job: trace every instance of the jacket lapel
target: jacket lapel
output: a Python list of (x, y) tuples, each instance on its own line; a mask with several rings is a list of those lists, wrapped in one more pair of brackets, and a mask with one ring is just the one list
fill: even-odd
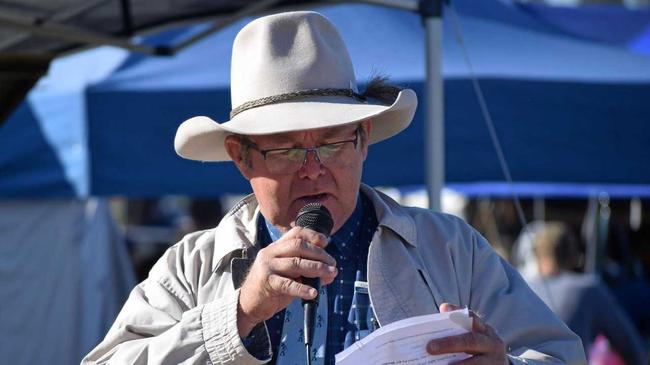
[[(236, 204), (224, 217), (221, 223), (216, 227), (213, 257), (214, 266), (213, 271), (221, 270), (222, 266), (229, 264), (233, 256), (239, 256), (245, 258), (254, 258), (257, 250), (256, 244), (257, 234), (256, 223), (259, 212), (259, 208), (253, 194), (249, 195)], [(241, 255), (235, 255), (238, 251)]]
[(368, 279), (370, 298), (378, 321), (382, 325), (414, 316), (437, 313), (441, 298), (428, 275), (418, 251), (417, 233), (414, 221), (403, 209), (399, 204), (372, 189), (362, 186), (362, 189), (373, 202), (379, 223), (379, 226), (370, 246), (368, 257)]
[(405, 244), (392, 232), (378, 232), (369, 251), (368, 264), (369, 291), (371, 300), (377, 319), (382, 326), (392, 322), (411, 317), (439, 312), (436, 301), (421, 272), (418, 264), (414, 261)]

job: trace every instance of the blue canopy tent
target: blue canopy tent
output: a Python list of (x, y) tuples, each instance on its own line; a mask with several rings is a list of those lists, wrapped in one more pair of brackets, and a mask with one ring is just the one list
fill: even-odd
[[(650, 115), (650, 57), (629, 51), (567, 36), (518, 7), (497, 1), (475, 3), (456, 1), (464, 42), (485, 95), (518, 192), (538, 195), (549, 192), (584, 195), (597, 188), (634, 196), (650, 196), (650, 169), (644, 168), (649, 153), (650, 137), (645, 121)], [(75, 183), (77, 193), (93, 195), (157, 196), (163, 194), (215, 195), (225, 192), (243, 192), (249, 189), (231, 164), (206, 164), (183, 160), (175, 155), (172, 145), (175, 129), (181, 121), (194, 115), (207, 115), (223, 121), (230, 111), (229, 87), (230, 49), (234, 36), (246, 21), (240, 21), (170, 58), (131, 55), (106, 77), (85, 89), (86, 107), (81, 119), (86, 119), (88, 154), (86, 183)], [(473, 91), (469, 73), (454, 35), (456, 31), (448, 16), (444, 22), (443, 61), (445, 81), (445, 101), (446, 181), (449, 186), (473, 194), (508, 190)], [(419, 16), (412, 13), (363, 5), (341, 5), (320, 10), (339, 27), (350, 50), (359, 78), (364, 80), (375, 71), (388, 73), (395, 82), (415, 89), (422, 96), (424, 88), (424, 38)], [(366, 165), (364, 181), (373, 185), (418, 185), (424, 183), (424, 165), (423, 108), (420, 104), (412, 126), (397, 137), (373, 146)], [(191, 28), (150, 37), (147, 42), (175, 42), (186, 38), (201, 29)]]

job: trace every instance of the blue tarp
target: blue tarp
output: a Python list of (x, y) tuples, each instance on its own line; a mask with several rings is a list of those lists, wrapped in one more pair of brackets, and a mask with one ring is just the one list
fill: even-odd
[[(559, 29), (556, 16), (533, 7), (524, 7), (501, 1), (455, 1), (465, 46), (481, 84), (514, 180), (520, 187), (570, 183), (585, 195), (594, 184), (606, 187), (631, 187), (630, 195), (650, 196), (650, 172), (646, 162), (650, 156), (650, 129), (646, 123), (650, 115), (650, 56), (609, 40), (615, 46), (599, 43), (599, 37)], [(182, 160), (173, 151), (173, 137), (179, 122), (194, 115), (208, 115), (217, 120), (225, 120), (230, 110), (229, 84), (230, 48), (235, 35), (248, 20), (242, 20), (171, 58), (156, 58), (132, 54), (113, 72), (85, 90), (88, 145), (88, 195), (156, 196), (163, 194), (213, 195), (225, 192), (243, 192), (250, 189), (231, 164), (202, 163)], [(364, 5), (341, 5), (320, 10), (336, 24), (348, 45), (359, 80), (366, 80), (374, 72), (386, 73), (399, 84), (415, 89), (424, 101), (424, 36), (420, 18), (415, 14)], [(452, 12), (447, 11), (445, 16), (443, 50), (445, 99), (446, 181), (461, 189), (466, 184), (484, 183), (488, 186), (501, 186), (504, 180), (456, 38)], [(363, 181), (373, 185), (415, 185), (424, 183), (424, 106), (421, 102), (411, 127), (395, 138), (372, 146)], [(162, 43), (180, 41), (199, 29), (195, 28), (163, 33), (146, 41)], [(625, 27), (625, 18), (620, 16), (617, 23), (609, 23), (610, 34), (619, 29), (629, 37), (634, 32)], [(582, 29), (587, 29), (589, 17), (582, 17)], [(7, 189), (0, 189), (0, 195), (6, 195)]]

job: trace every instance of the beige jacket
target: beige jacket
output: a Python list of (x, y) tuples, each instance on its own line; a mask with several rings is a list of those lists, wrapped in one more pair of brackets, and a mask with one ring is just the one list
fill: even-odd
[[(373, 201), (379, 224), (371, 244), (368, 257), (369, 294), (377, 318), (381, 325), (409, 317), (438, 312), (438, 306), (444, 302), (466, 306), (481, 314), (507, 344), (511, 362), (517, 364), (586, 364), (580, 339), (558, 320), (509, 265), (499, 258), (479, 234), (459, 218), (422, 209), (403, 207), (388, 197), (366, 186), (361, 189)], [(256, 250), (256, 220), (259, 210), (254, 196), (249, 196), (232, 209), (215, 229), (190, 234), (167, 251), (150, 272), (148, 279), (135, 287), (106, 337), (81, 363), (88, 364), (256, 364), (262, 363), (247, 352), (238, 334), (236, 316), (239, 291), (234, 288), (231, 258), (246, 256), (254, 257)]]

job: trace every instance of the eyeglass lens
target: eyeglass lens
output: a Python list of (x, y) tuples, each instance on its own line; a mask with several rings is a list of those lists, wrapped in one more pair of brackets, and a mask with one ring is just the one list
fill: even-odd
[(292, 173), (298, 171), (306, 161), (308, 152), (313, 152), (316, 154), (315, 158), (323, 164), (336, 164), (337, 162), (344, 161), (349, 158), (350, 152), (354, 151), (356, 140), (351, 140), (322, 145), (317, 147), (307, 148), (293, 148), (282, 150), (275, 150), (266, 152), (266, 163), (269, 170), (274, 173)]

